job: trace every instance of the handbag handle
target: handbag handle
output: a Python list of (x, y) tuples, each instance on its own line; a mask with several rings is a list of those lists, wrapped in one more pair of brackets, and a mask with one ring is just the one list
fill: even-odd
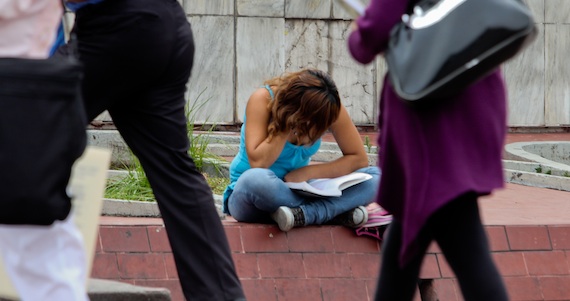
[(62, 17), (63, 28), (64, 32), (64, 36), (67, 35), (67, 39), (68, 49), (67, 55), (75, 58), (79, 58), (78, 44), (77, 39), (78, 41), (77, 36), (73, 31), (70, 24), (69, 23), (66, 16), (66, 13), (69, 12), (66, 7), (65, 0), (61, 0), (62, 8), (63, 12)]

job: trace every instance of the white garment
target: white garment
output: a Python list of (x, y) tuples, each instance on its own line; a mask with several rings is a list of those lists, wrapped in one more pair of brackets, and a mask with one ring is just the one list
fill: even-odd
[(47, 58), (50, 50), (55, 40), (57, 29), (61, 20), (63, 9), (60, 0), (0, 0), (0, 57), (43, 58)]
[(86, 272), (86, 256), (83, 245), (83, 239), (74, 222), (72, 214), (66, 220), (55, 222), (49, 226), (15, 225), (0, 225), (0, 251), (7, 271), (22, 301), (88, 301), (86, 286), (87, 277)]
[[(16, 288), (22, 301), (89, 301), (86, 290), (87, 272), (86, 255), (84, 249), (82, 237), (71, 215), (65, 220), (56, 222), (50, 226), (12, 225), (0, 225), (0, 252), (9, 276)], [(62, 8), (59, 0), (0, 0), (0, 57), (13, 57), (39, 59), (47, 58), (56, 36), (58, 26), (62, 16)]]

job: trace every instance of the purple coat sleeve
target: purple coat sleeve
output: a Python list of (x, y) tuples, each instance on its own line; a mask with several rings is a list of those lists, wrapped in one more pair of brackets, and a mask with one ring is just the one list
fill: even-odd
[(401, 15), (405, 12), (408, 0), (372, 0), (370, 4), (363, 15), (356, 20), (357, 28), (349, 37), (348, 43), (349, 49), (354, 59), (363, 64), (367, 64), (371, 62), (377, 54), (381, 53), (387, 48), (390, 32), (394, 25), (401, 20)]

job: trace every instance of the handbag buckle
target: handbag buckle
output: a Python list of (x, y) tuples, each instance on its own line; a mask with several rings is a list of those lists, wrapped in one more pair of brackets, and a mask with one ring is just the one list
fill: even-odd
[(425, 10), (419, 5), (414, 6), (413, 11), (413, 15), (409, 17), (408, 26), (414, 29), (420, 29), (424, 28), (429, 27), (439, 22), (449, 14), (459, 7), (461, 5), (467, 1), (465, 0), (441, 0), (430, 4)]

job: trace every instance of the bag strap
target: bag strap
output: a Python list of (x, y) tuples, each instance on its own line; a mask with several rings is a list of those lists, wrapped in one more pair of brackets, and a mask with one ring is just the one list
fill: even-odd
[(68, 46), (68, 55), (73, 57), (78, 59), (79, 55), (77, 37), (75, 33), (73, 32), (71, 24), (69, 24), (68, 20), (66, 15), (69, 11), (66, 6), (65, 2), (67, 2), (65, 0), (61, 0), (62, 8), (63, 12), (62, 17), (62, 21), (63, 25), (64, 35), (66, 38)]

